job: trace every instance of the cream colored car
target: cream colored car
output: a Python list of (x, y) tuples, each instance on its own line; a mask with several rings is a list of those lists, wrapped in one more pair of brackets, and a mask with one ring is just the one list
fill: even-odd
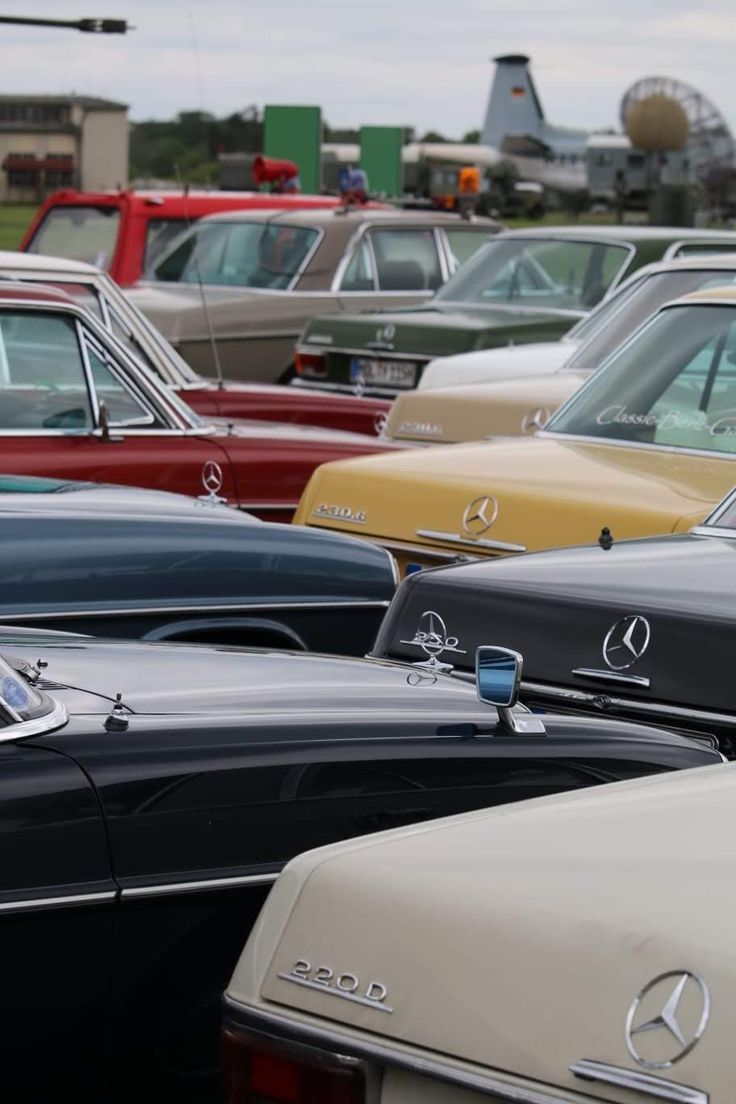
[[(274, 887), (235, 971), (226, 996), (226, 1038), (236, 1065), (238, 1046), (256, 1048), (250, 1075), (263, 1095), (242, 1095), (228, 1099), (302, 1102), (327, 1098), (334, 1104), (640, 1104), (667, 1101), (683, 1104), (733, 1104), (733, 1010), (736, 999), (736, 965), (732, 953), (734, 907), (732, 823), (736, 791), (736, 765), (720, 765), (503, 806), (331, 846), (304, 855), (289, 864)], [(307, 1088), (320, 1087), (320, 1070), (333, 1095), (308, 1095)], [(277, 1074), (294, 1092), (280, 1095)]]
[(736, 256), (702, 256), (656, 263), (637, 271), (609, 298), (605, 300), (558, 342), (536, 343), (462, 354), (433, 360), (423, 374), (418, 389), (400, 394), (392, 407), (383, 433), (392, 440), (410, 442), (457, 443), (495, 436), (515, 436), (533, 433), (544, 427), (552, 415), (633, 332), (663, 304), (683, 294), (736, 281)]

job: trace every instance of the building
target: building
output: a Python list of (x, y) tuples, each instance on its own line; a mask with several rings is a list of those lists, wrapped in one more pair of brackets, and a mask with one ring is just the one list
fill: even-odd
[(128, 179), (128, 132), (127, 105), (102, 99), (71, 94), (67, 96), (42, 96), (0, 95), (0, 201), (37, 203), (52, 191), (62, 187), (73, 187), (90, 190), (126, 187)]

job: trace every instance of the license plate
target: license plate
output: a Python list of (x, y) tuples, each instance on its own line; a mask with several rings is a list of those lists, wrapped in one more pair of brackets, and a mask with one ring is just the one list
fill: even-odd
[(415, 386), (417, 369), (416, 364), (399, 361), (358, 358), (352, 358), (350, 366), (350, 376), (351, 382), (356, 383), (362, 380), (367, 385), (378, 385), (411, 388)]

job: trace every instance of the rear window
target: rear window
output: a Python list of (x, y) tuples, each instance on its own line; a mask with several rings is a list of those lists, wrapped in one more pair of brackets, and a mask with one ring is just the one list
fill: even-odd
[(197, 223), (150, 271), (154, 279), (170, 282), (195, 283), (201, 282), (206, 285), (219, 285), (287, 290), (291, 287), (317, 241), (319, 233), (315, 228), (290, 225), (282, 222), (223, 222)]
[(83, 261), (107, 270), (112, 262), (119, 230), (120, 212), (116, 207), (74, 206), (55, 206), (47, 212), (28, 246), (28, 252), (68, 258)]

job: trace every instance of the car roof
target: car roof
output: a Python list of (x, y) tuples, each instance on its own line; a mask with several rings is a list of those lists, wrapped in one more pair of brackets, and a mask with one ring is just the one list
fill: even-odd
[(3, 250), (0, 254), (0, 268), (4, 266), (11, 267), (16, 270), (35, 272), (47, 271), (51, 270), (55, 272), (87, 275), (92, 274), (99, 274), (100, 270), (94, 266), (86, 262), (47, 255)]
[(399, 226), (415, 224), (451, 225), (461, 229), (476, 226), (492, 228), (501, 225), (493, 219), (481, 218), (466, 220), (455, 214), (448, 212), (372, 208), (351, 206), (347, 208), (285, 210), (279, 209), (241, 210), (215, 213), (198, 221), (205, 222), (277, 221), (294, 225), (319, 226), (323, 228), (336, 223), (352, 225), (360, 225), (366, 222), (375, 223), (391, 223)]
[(584, 240), (594, 239), (630, 242), (645, 241), (698, 241), (727, 241), (732, 238), (736, 251), (736, 231), (726, 231), (673, 227), (660, 227), (644, 225), (577, 225), (530, 228), (503, 231), (504, 236), (536, 238), (570, 238)]
[(736, 301), (736, 288), (730, 285), (720, 287), (702, 288), (689, 293), (674, 301), (678, 304), (692, 302), (714, 302), (732, 304)]

